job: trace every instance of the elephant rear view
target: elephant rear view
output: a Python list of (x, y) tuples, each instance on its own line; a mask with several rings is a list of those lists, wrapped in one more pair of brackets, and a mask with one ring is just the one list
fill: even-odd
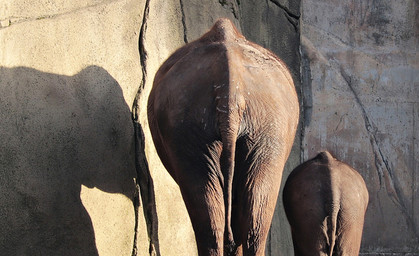
[(210, 30), (200, 38), (180, 48), (165, 61), (156, 74), (148, 103), (148, 118), (152, 136), (157, 152), (165, 167), (179, 186), (193, 226), (199, 255), (264, 255), (265, 244), (279, 191), (283, 169), (292, 147), (299, 116), (299, 103), (290, 73), (282, 61), (271, 52), (245, 39), (228, 19), (219, 19)]
[(340, 255), (349, 256), (354, 256), (359, 254), (365, 214), (369, 200), (368, 191), (364, 181), (360, 174), (348, 165), (335, 159), (328, 151), (320, 153), (314, 158), (296, 167), (289, 176), (284, 187), (283, 196), (283, 201), (286, 214), (291, 227), (295, 256), (317, 255), (322, 256), (336, 256)]

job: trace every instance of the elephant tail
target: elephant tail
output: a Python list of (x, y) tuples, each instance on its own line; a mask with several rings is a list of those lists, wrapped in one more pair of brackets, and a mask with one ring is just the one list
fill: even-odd
[(223, 191), (225, 211), (224, 247), (225, 255), (231, 255), (236, 249), (232, 228), (233, 179), (235, 167), (235, 163), (236, 143), (239, 131), (242, 114), (241, 108), (242, 102), (235, 107), (232, 106), (231, 102), (220, 101), (217, 107), (217, 121), (222, 143), (222, 150), (220, 158), (220, 167), (223, 178)]
[(232, 208), (233, 180), (235, 165), (235, 156), (237, 133), (230, 131), (226, 134), (221, 134), (222, 139), (223, 147), (220, 159), (220, 163), (221, 171), (223, 175), (224, 179), (223, 190), (225, 209), (225, 221), (224, 240), (225, 250), (227, 253), (227, 255), (235, 250), (235, 246), (233, 234), (231, 221), (232, 217)]
[[(235, 243), (232, 228), (232, 215), (233, 193), (233, 181), (235, 166), (236, 142), (238, 138), (246, 104), (240, 85), (244, 84), (237, 75), (233, 74), (234, 67), (229, 67), (230, 74), (229, 82), (218, 85), (214, 85), (214, 90), (216, 97), (216, 109), (217, 123), (222, 144), (222, 150), (220, 158), (220, 167), (223, 178), (223, 191), (225, 211), (224, 247), (224, 255), (232, 255), (235, 251), (237, 247)], [(232, 65), (235, 63), (231, 63), (228, 65)]]
[(329, 251), (328, 255), (332, 256), (333, 255), (337, 233), (337, 227), (338, 217), (340, 209), (340, 197), (339, 193), (333, 192), (332, 193), (332, 202), (330, 210), (331, 210), (330, 217), (327, 224), (328, 225), (327, 234), (329, 247)]

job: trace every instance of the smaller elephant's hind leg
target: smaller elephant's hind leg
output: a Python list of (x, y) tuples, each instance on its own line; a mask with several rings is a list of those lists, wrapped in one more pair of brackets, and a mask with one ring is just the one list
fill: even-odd
[(342, 255), (349, 256), (357, 256), (359, 253), (361, 242), (363, 226), (363, 220), (364, 216), (362, 211), (358, 211), (353, 214), (350, 219), (346, 216), (342, 218), (349, 220), (349, 223), (338, 222), (338, 231), (336, 241), (336, 247), (333, 256), (338, 256)]
[(335, 255), (328, 245), (329, 243), (328, 231), (325, 223), (327, 220), (323, 217), (314, 213), (310, 213), (311, 217), (307, 215), (307, 211), (301, 211), (297, 212), (292, 212), (293, 215), (300, 219), (304, 218), (306, 219), (310, 218), (311, 219), (302, 225), (298, 225), (301, 223), (293, 223), (292, 232), (292, 236), (295, 256), (330, 256)]

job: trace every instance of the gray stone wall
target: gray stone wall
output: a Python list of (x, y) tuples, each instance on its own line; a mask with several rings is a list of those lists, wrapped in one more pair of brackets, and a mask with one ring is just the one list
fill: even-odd
[(303, 111), (302, 151), (304, 160), (314, 156), (319, 149), (328, 149), (341, 159), (359, 170), (366, 181), (370, 196), (370, 201), (365, 224), (361, 255), (415, 255), (419, 254), (418, 162), (419, 155), (417, 138), (418, 134), (419, 89), (417, 48), (418, 44), (418, 10), (417, 1), (318, 1), (304, 0), (302, 6), (301, 39), (302, 43)]

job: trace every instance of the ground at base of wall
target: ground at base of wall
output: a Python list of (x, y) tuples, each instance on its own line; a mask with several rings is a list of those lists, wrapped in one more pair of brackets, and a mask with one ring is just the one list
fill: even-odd
[(419, 254), (419, 252), (416, 253), (412, 252), (399, 252), (395, 253), (360, 253), (359, 256), (418, 256)]

